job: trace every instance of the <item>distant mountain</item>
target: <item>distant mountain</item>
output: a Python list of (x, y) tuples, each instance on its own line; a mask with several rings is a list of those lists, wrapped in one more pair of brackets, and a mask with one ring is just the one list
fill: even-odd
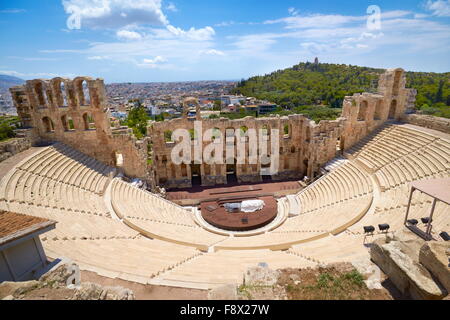
[(13, 86), (21, 85), (26, 81), (24, 80), (13, 76), (5, 75), (0, 75), (0, 88), (8, 89), (9, 88)]

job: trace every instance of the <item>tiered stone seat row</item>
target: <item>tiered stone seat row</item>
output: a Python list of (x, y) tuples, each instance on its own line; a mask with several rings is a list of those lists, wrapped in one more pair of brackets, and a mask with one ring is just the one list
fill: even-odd
[(299, 193), (298, 197), (300, 201), (302, 209), (301, 214), (305, 214), (348, 200), (363, 196), (372, 193), (373, 189), (372, 183), (368, 175), (360, 170), (357, 166), (350, 162), (348, 162), (330, 173), (313, 185)]
[(95, 215), (109, 216), (109, 212), (105, 206), (103, 200), (99, 195), (71, 185), (41, 176), (35, 174), (31, 172), (15, 168), (11, 176), (5, 176), (2, 182), (2, 186), (0, 189), (0, 198), (11, 203), (26, 204), (32, 206), (47, 208), (52, 208), (67, 211), (85, 213)]
[(363, 236), (348, 235), (344, 233), (334, 237), (328, 237), (315, 241), (297, 245), (292, 247), (289, 251), (290, 252), (313, 262), (320, 264), (326, 264), (340, 262), (351, 262), (369, 258), (369, 250), (365, 247)]
[(390, 163), (378, 171), (375, 174), (380, 184), (382, 191), (394, 188), (404, 183), (419, 180), (431, 178), (442, 172), (447, 178), (450, 171), (450, 153), (448, 158), (444, 158), (444, 156), (436, 152), (437, 144), (433, 143), (417, 152), (412, 153), (402, 158)]
[(229, 251), (225, 250), (201, 255), (163, 275), (163, 279), (173, 281), (191, 283), (207, 283), (213, 286), (217, 285), (233, 283), (238, 284), (242, 283), (242, 274), (250, 267), (255, 267), (262, 263), (266, 263), (271, 269), (292, 268), (303, 268), (316, 266), (315, 264), (309, 261), (297, 256), (278, 251), (262, 250), (234, 251)]
[(190, 212), (168, 201), (150, 193), (136, 188), (116, 178), (112, 183), (112, 204), (115, 211), (129, 226), (138, 230), (143, 234), (152, 238), (156, 238), (176, 243), (194, 246), (204, 250), (208, 247), (226, 238), (225, 236), (215, 234), (207, 231), (195, 223)]
[(362, 147), (360, 152), (356, 154), (358, 160), (370, 169), (375, 171), (422, 148), (426, 147), (437, 140), (438, 138), (423, 132), (418, 131), (400, 126), (394, 126), (385, 129), (381, 132), (382, 136), (378, 139), (366, 144)]
[(162, 241), (143, 238), (137, 238), (135, 239), (81, 240), (51, 241), (45, 241), (44, 244), (48, 254), (52, 257), (68, 256), (80, 265), (82, 269), (98, 272), (99, 274), (131, 281), (137, 281), (145, 283), (151, 278), (171, 269), (193, 258), (201, 253), (192, 248), (172, 244)]
[(58, 222), (55, 229), (45, 233), (42, 237), (42, 241), (70, 240), (81, 239), (81, 240), (92, 239), (120, 239), (133, 238), (137, 237), (140, 233), (131, 229), (122, 223), (106, 217), (97, 216), (71, 212), (67, 212), (55, 209), (21, 205), (14, 205), (13, 208), (22, 213), (49, 219)]
[(114, 169), (74, 149), (62, 144), (58, 143), (51, 146), (39, 153), (34, 155), (31, 159), (19, 166), (19, 169), (71, 185), (89, 191), (102, 194), (108, 183), (108, 175), (114, 172)]

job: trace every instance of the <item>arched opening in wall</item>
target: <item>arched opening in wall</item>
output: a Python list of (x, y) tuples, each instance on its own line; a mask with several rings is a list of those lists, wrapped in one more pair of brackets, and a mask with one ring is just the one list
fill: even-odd
[(186, 177), (188, 177), (187, 166), (187, 165), (183, 163), (182, 165), (181, 163), (181, 174), (183, 178)]
[(93, 118), (90, 114), (86, 113), (83, 116), (84, 129), (87, 130), (95, 130), (96, 128), (95, 122)]
[(61, 118), (61, 122), (63, 127), (63, 129), (65, 132), (69, 131), (69, 127), (67, 119), (67, 116), (63, 115)]
[(374, 120), (381, 120), (381, 102), (382, 101), (378, 100), (375, 107), (374, 118)]
[(393, 101), (392, 99), (391, 105), (389, 110), (389, 114), (388, 119), (390, 120), (394, 120), (396, 116), (397, 102), (395, 99)]
[(233, 148), (235, 144), (235, 129), (233, 128), (226, 128), (225, 133), (226, 138), (225, 140), (227, 149), (229, 148)]
[(295, 153), (296, 151), (296, 147), (294, 146), (292, 146), (290, 151), (292, 152), (290, 153)]
[(366, 101), (362, 101), (360, 104), (358, 115), (357, 121), (365, 121), (366, 119), (367, 112), (368, 106), (368, 102)]
[(337, 155), (342, 155), (344, 150), (344, 136), (343, 138), (342, 136), (337, 139), (336, 147)]
[(61, 98), (61, 103), (63, 104), (59, 106), (62, 107), (66, 107), (68, 106), (68, 102), (67, 97), (68, 97), (65, 84), (63, 81), (61, 81), (59, 86)]
[(310, 142), (311, 138), (311, 132), (310, 127), (307, 127), (306, 130), (306, 135), (305, 140), (308, 144)]
[(91, 103), (91, 100), (89, 88), (88, 84), (86, 80), (83, 80), (81, 83), (81, 87), (83, 95), (83, 100), (81, 101), (84, 101), (83, 105), (87, 105), (88, 107)]
[(290, 124), (285, 124), (283, 129), (284, 137), (285, 138), (291, 138), (292, 131), (291, 126)]
[(51, 133), (55, 131), (54, 124), (52, 120), (48, 117), (45, 117), (41, 120), (43, 121), (44, 129), (46, 133)]
[[(309, 161), (308, 159), (304, 159), (303, 161), (304, 169), (304, 175), (307, 175), (309, 165)], [(311, 178), (310, 176), (309, 178)]]
[(47, 103), (46, 94), (42, 84), (42, 82), (37, 82), (34, 87), (34, 89), (38, 102), (39, 106), (43, 108), (47, 107)]
[(235, 158), (230, 158), (226, 160), (227, 179), (227, 183), (229, 184), (233, 184), (237, 183), (237, 159)]
[(212, 129), (212, 131), (211, 140), (215, 143), (219, 143), (221, 142), (221, 138), (222, 136), (221, 132), (219, 128), (216, 127)]
[(270, 129), (268, 125), (263, 125), (261, 131), (263, 141), (264, 140), (266, 140), (266, 141), (270, 139)]
[(167, 143), (172, 143), (174, 142), (172, 138), (172, 136), (173, 132), (170, 130), (168, 130), (164, 132), (164, 141)]
[(398, 95), (399, 91), (401, 78), (402, 72), (400, 71), (396, 71), (395, 74), (394, 78), (393, 91), (393, 95)]
[(191, 140), (192, 141), (198, 141), (198, 134), (196, 130), (194, 129), (190, 129), (189, 132)]
[(67, 115), (67, 120), (69, 131), (71, 131), (75, 130), (75, 127), (74, 122), (72, 117), (68, 116)]
[(201, 165), (199, 164), (195, 164), (193, 161), (191, 164), (191, 177), (192, 185), (195, 186), (199, 186), (202, 184), (201, 169)]
[(242, 138), (243, 138), (247, 137), (248, 129), (248, 127), (246, 126), (241, 126), (239, 130), (240, 136)]
[(234, 138), (235, 136), (235, 129), (231, 127), (227, 128), (226, 128), (225, 132), (227, 140), (229, 138)]

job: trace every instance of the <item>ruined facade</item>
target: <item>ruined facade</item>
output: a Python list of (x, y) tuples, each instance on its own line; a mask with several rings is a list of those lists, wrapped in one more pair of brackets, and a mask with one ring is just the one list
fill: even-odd
[(406, 82), (406, 77), (403, 69), (392, 69), (380, 76), (377, 94), (368, 93), (356, 94), (345, 98), (343, 108), (342, 116), (346, 119), (342, 136), (341, 141), (342, 150), (346, 150), (354, 145), (375, 129), (389, 121), (400, 121), (406, 111), (407, 107), (411, 105), (411, 100), (415, 100), (414, 90), (405, 88)]
[[(29, 81), (23, 86), (14, 87), (10, 89), (19, 116), (24, 126), (31, 128), (34, 136), (38, 138), (36, 144), (44, 144), (56, 142), (61, 142), (70, 146), (108, 165), (119, 167), (130, 177), (148, 178), (147, 157), (147, 147), (145, 142), (137, 141), (130, 132), (116, 131), (111, 128), (103, 80), (86, 77), (78, 77), (72, 80), (64, 78), (56, 78), (49, 80), (38, 79)], [(122, 163), (118, 163), (118, 159), (123, 159)]]
[[(183, 118), (153, 123), (148, 127), (148, 138), (138, 142), (129, 130), (111, 128), (103, 80), (79, 77), (72, 80), (61, 78), (27, 81), (26, 85), (10, 89), (19, 115), (24, 125), (31, 128), (41, 143), (62, 142), (87, 154), (106, 164), (122, 168), (126, 175), (155, 181), (151, 184), (171, 188), (190, 187), (194, 184), (209, 186), (234, 182), (260, 182), (267, 179), (276, 180), (309, 178), (314, 180), (322, 166), (351, 147), (387, 121), (398, 121), (402, 119), (406, 110), (414, 103), (415, 91), (405, 88), (406, 80), (403, 69), (393, 69), (380, 76), (377, 93), (356, 94), (345, 98), (341, 117), (333, 121), (322, 121), (318, 124), (302, 115), (293, 115), (282, 117), (255, 118), (251, 117), (237, 120), (230, 120), (225, 118), (202, 120), (198, 101), (194, 98), (187, 98), (184, 102)], [(172, 152), (179, 141), (172, 141), (172, 134), (177, 128), (191, 131), (190, 147), (193, 158), (187, 163), (177, 164), (172, 161)], [(222, 161), (212, 162), (205, 161), (203, 151), (213, 144), (215, 151), (223, 152)], [(258, 139), (262, 139), (269, 145), (265, 153), (250, 143), (251, 132), (257, 132)], [(152, 167), (147, 165), (147, 141), (151, 142), (152, 156)], [(244, 162), (235, 161), (239, 155), (244, 158)]]
[[(311, 158), (318, 158), (326, 162), (335, 156), (336, 142), (342, 130), (342, 120), (330, 122), (324, 121), (317, 125), (313, 124), (309, 119), (301, 115), (294, 115), (287, 117), (265, 118), (256, 118), (249, 117), (237, 120), (229, 120), (224, 118), (207, 120), (202, 121), (202, 132), (196, 132), (191, 142), (192, 149), (190, 154), (195, 155), (195, 150), (201, 143), (203, 151), (212, 143), (218, 143), (223, 153), (223, 162), (208, 164), (203, 158), (196, 164), (194, 158), (191, 164), (176, 165), (171, 160), (172, 150), (177, 144), (169, 138), (173, 130), (182, 128), (191, 131), (196, 130), (194, 119), (187, 117), (170, 121), (155, 123), (149, 128), (149, 134), (152, 138), (155, 170), (157, 183), (170, 187), (192, 187), (192, 176), (198, 177), (201, 185), (207, 186), (230, 183), (229, 179), (235, 179), (239, 182), (261, 182), (264, 178), (261, 172), (270, 167), (271, 163), (261, 163), (261, 150), (258, 150), (257, 164), (250, 160), (251, 154), (248, 132), (253, 129), (257, 132), (265, 131), (268, 150), (267, 155), (271, 155), (273, 139), (278, 139), (277, 150), (279, 157), (277, 173), (270, 178), (274, 180), (293, 179), (299, 179), (306, 175), (311, 175), (313, 169)], [(218, 139), (203, 139), (211, 129)], [(239, 153), (243, 153), (245, 163), (239, 164), (236, 158)], [(273, 130), (278, 130), (279, 134), (275, 135)], [(231, 154), (227, 149), (231, 145)], [(329, 139), (324, 139), (327, 133)], [(316, 150), (311, 150), (313, 145)]]
[(285, 117), (257, 118), (249, 117), (237, 120), (230, 120), (226, 118), (203, 120), (201, 130), (195, 127), (195, 120), (201, 120), (198, 105), (194, 117), (191, 113), (195, 104), (192, 98), (185, 102), (183, 118), (159, 123), (153, 123), (149, 130), (153, 146), (153, 160), (156, 183), (170, 188), (191, 187), (193, 182), (206, 186), (225, 184), (234, 180), (240, 183), (262, 181), (268, 176), (262, 175), (269, 165), (262, 162), (263, 156), (259, 151), (257, 163), (238, 164), (231, 162), (208, 164), (202, 159), (193, 159), (191, 163), (176, 164), (171, 161), (172, 151), (176, 144), (170, 137), (174, 129), (185, 129), (193, 132), (191, 154), (195, 154), (194, 148), (201, 144), (203, 151), (214, 139), (203, 138), (208, 130), (215, 130), (224, 141), (219, 141), (223, 150), (225, 161), (228, 156), (226, 152), (227, 145), (232, 145), (235, 155), (239, 152), (243, 152), (247, 160), (251, 157), (248, 143), (243, 150), (238, 139), (248, 139), (247, 134), (239, 133), (251, 129), (268, 131), (267, 142), (272, 143), (272, 129), (279, 130), (277, 149), (268, 152), (279, 152), (279, 159), (278, 163), (270, 163), (270, 167), (276, 165), (276, 174), (269, 177), (273, 180), (313, 178), (319, 173), (322, 166), (355, 144), (387, 121), (399, 121), (414, 98), (414, 91), (405, 88), (406, 78), (402, 68), (388, 71), (379, 78), (378, 93), (357, 94), (345, 98), (342, 115), (339, 119), (332, 121), (322, 121), (318, 124), (301, 115), (293, 115)]

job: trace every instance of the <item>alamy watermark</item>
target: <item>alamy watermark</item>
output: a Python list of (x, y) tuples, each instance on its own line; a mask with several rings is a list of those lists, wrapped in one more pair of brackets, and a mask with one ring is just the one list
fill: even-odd
[(246, 128), (234, 129), (230, 128), (225, 130), (225, 133), (216, 128), (209, 129), (203, 132), (203, 125), (202, 121), (195, 121), (193, 132), (186, 129), (178, 129), (173, 132), (171, 136), (172, 141), (170, 142), (175, 144), (171, 152), (171, 162), (177, 165), (185, 164), (188, 165), (194, 164), (221, 165), (225, 164), (230, 165), (261, 165), (261, 175), (274, 175), (278, 173), (280, 160), (280, 130), (266, 128), (258, 129)]
[(372, 5), (367, 8), (367, 14), (369, 15), (367, 21), (367, 26), (368, 30), (381, 30), (381, 8), (376, 5)]

